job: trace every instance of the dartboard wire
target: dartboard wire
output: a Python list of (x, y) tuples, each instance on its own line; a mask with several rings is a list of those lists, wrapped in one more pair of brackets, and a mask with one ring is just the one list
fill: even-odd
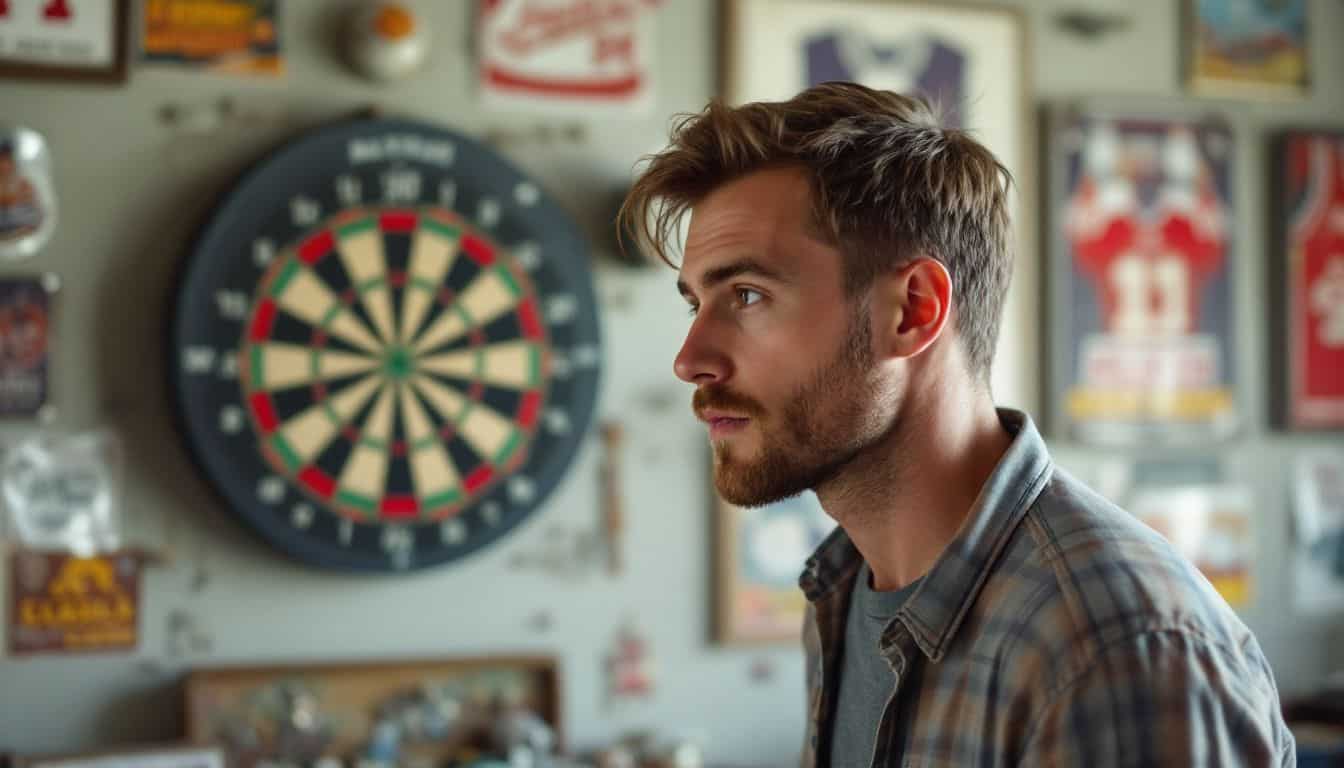
[(494, 466), (504, 466), (510, 461), (525, 439), (525, 435), (510, 415), (502, 414), (487, 404), (474, 401), (454, 389), (422, 374), (411, 378), (412, 386), (445, 417), (453, 422), (457, 434), (484, 460)]
[(385, 346), (356, 313), (350, 310), (311, 267), (304, 263), (302, 259), (289, 256), (264, 291), (265, 295), (254, 315), (250, 337), (256, 340), (268, 337), (276, 306), (296, 318), (371, 354), (381, 356)]
[(370, 517), (376, 517), (380, 501), (385, 492), (390, 453), (392, 449), (393, 424), (395, 419), (395, 385), (384, 377), (375, 402), (361, 423), (348, 425), (358, 432), (353, 438), (351, 452), (340, 472), (335, 498), (339, 504)]
[(467, 348), (428, 354), (417, 359), (417, 369), (441, 377), (475, 381), (502, 388), (523, 391), (538, 388), (542, 382), (544, 355), (542, 345), (528, 339), (519, 337)]
[(466, 287), (457, 296), (453, 304), (421, 331), (411, 343), (411, 347), (416, 354), (423, 354), (453, 341), (474, 329), (485, 326), (506, 312), (514, 311), (529, 297), (506, 264), (493, 262), (493, 252), (479, 250), (487, 247), (475, 238), (466, 238), (463, 246), (469, 255), (482, 260), (489, 259)]
[(385, 383), (382, 374), (374, 372), (365, 376), (333, 397), (316, 402), (297, 415), (280, 424), (269, 436), (268, 443), (280, 459), (288, 474), (303, 482), (320, 495), (330, 497), (322, 483), (310, 482), (318, 478), (315, 472), (322, 472), (312, 463), (330, 443), (340, 435), (344, 426), (358, 413), (361, 408)]
[(275, 391), (303, 385), (328, 382), (349, 376), (366, 373), (379, 368), (380, 360), (376, 357), (362, 352), (348, 352), (286, 342), (259, 341), (246, 343), (247, 355), (246, 379), (252, 391)]
[(383, 233), (376, 215), (370, 213), (352, 218), (333, 227), (335, 234), (335, 249), (355, 292), (368, 315), (372, 330), (385, 345), (396, 341), (390, 285), (383, 245)]
[(446, 450), (439, 430), (419, 399), (414, 387), (407, 382), (399, 382), (400, 408), (404, 433), (407, 439), (407, 458), (416, 495), (422, 514), (431, 512), (463, 501), (465, 490), (460, 472)]
[(420, 217), (419, 225), (413, 240), (401, 310), (398, 342), (409, 345), (438, 295), (460, 252), (460, 227), (431, 214)]

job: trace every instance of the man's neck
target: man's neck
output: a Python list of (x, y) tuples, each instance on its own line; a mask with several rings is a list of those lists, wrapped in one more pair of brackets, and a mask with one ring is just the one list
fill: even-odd
[(874, 588), (881, 591), (897, 590), (924, 576), (953, 538), (973, 506), (983, 486), (1010, 445), (1011, 437), (1001, 425), (989, 394), (968, 385), (964, 387), (932, 387), (920, 394), (918, 408), (908, 408), (899, 425), (885, 440), (851, 462), (839, 476), (816, 490), (823, 508), (842, 526), (872, 570)]

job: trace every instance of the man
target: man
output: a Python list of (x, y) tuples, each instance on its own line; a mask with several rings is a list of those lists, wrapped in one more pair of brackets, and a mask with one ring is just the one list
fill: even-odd
[(1025, 413), (995, 407), (987, 384), (1011, 267), (1007, 170), (967, 133), (942, 129), (923, 101), (846, 83), (827, 83), (785, 102), (728, 107), (717, 103), (676, 123), (669, 148), (649, 158), (621, 213), (662, 259), (684, 213), (690, 213), (678, 283), (694, 318), (674, 366), (678, 377), (695, 385), (693, 409), (709, 428), (717, 490), (732, 503), (759, 506), (812, 488), (839, 526), (810, 559), (800, 582), (810, 603), (805, 630), (811, 703), (804, 766), (928, 765), (1293, 765), (1295, 745), (1282, 720), (1272, 674), (1254, 638), (1202, 576), (1154, 533), (1053, 466), (1041, 437)]

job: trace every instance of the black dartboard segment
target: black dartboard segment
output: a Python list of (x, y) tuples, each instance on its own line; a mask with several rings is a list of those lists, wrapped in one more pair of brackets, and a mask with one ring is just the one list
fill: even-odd
[(533, 182), (490, 150), (446, 129), (403, 121), (369, 120), (327, 128), (288, 145), (245, 176), (210, 219), (186, 265), (172, 326), (172, 376), (184, 432), (200, 465), (241, 519), (279, 549), (314, 565), (351, 570), (406, 570), (442, 563), (472, 552), (503, 535), (535, 510), (562, 478), (592, 418), (601, 350), (587, 247), (571, 219)]

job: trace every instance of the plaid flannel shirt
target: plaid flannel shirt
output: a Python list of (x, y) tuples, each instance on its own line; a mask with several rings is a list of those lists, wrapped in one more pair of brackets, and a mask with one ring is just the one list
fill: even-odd
[[(891, 766), (897, 753), (903, 766), (1295, 766), (1295, 744), (1283, 720), (1273, 675), (1254, 637), (1206, 580), (1156, 533), (1054, 466), (1029, 416), (1004, 409), (999, 418), (1015, 437), (958, 534), (882, 634), (878, 649), (894, 673), (894, 687), (880, 721), (871, 766)], [(831, 722), (836, 706), (848, 602), (862, 556), (838, 527), (811, 557), (799, 582), (809, 602), (804, 630), (810, 715), (802, 762), (805, 768), (829, 765)]]

